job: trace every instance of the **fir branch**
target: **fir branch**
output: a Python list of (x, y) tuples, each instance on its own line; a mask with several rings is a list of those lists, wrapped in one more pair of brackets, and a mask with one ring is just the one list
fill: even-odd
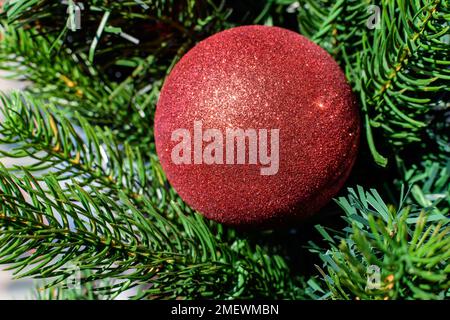
[[(356, 190), (350, 189), (349, 198), (339, 198), (338, 203), (346, 213), (345, 219), (348, 224), (343, 233), (318, 228), (330, 246), (329, 250), (325, 251), (313, 245), (312, 251), (319, 253), (324, 263), (325, 271), (319, 268), (324, 280), (334, 299), (446, 299), (450, 286), (448, 262), (450, 258), (450, 234), (449, 219), (439, 213), (415, 210), (405, 206), (405, 196), (403, 193), (397, 210), (386, 205), (376, 191), (365, 192), (361, 187)], [(380, 272), (380, 282), (373, 287), (368, 285), (369, 269), (375, 266)]]
[(127, 78), (123, 82), (118, 84), (109, 80), (88, 62), (86, 57), (83, 53), (77, 54), (69, 48), (55, 55), (50, 52), (51, 42), (33, 29), (29, 30), (17, 29), (5, 25), (2, 34), (4, 38), (0, 43), (0, 67), (12, 73), (11, 77), (19, 77), (29, 81), (34, 85), (27, 90), (42, 99), (46, 99), (62, 107), (69, 116), (76, 111), (82, 114), (92, 122), (101, 125), (108, 125), (118, 137), (135, 144), (141, 144), (150, 143), (152, 138), (151, 121), (142, 121), (143, 118), (152, 117), (161, 81), (156, 79), (152, 86), (138, 87), (133, 83), (155, 65), (153, 56), (134, 61), (137, 69)]
[[(30, 158), (35, 160), (25, 168), (34, 172), (45, 172), (51, 169), (54, 176), (61, 180), (67, 180), (76, 179), (81, 186), (95, 186), (107, 194), (111, 191), (125, 190), (128, 197), (136, 199), (143, 195), (150, 196), (152, 182), (151, 177), (147, 172), (151, 172), (151, 168), (144, 162), (144, 158), (151, 158), (141, 151), (126, 144), (122, 145), (114, 137), (110, 130), (91, 126), (81, 115), (76, 115), (77, 122), (81, 125), (78, 130), (71, 122), (61, 115), (60, 111), (51, 103), (38, 103), (28, 95), (14, 94), (9, 97), (1, 96), (2, 104), (0, 111), (4, 115), (4, 120), (0, 126), (1, 143), (5, 146), (13, 146), (10, 151), (0, 150), (1, 155), (15, 159), (24, 158)], [(13, 166), (10, 170), (18, 169)]]
[(410, 168), (407, 169), (404, 164), (401, 165), (406, 184), (407, 182), (411, 187), (411, 197), (407, 198), (407, 203), (413, 205), (420, 207), (429, 212), (436, 212), (444, 216), (449, 216), (450, 212), (450, 160), (440, 162), (428, 159), (424, 161), (419, 165), (414, 165)]
[[(32, 293), (31, 299), (38, 300), (107, 300), (115, 298), (115, 296), (107, 295), (103, 294), (103, 288), (107, 288), (115, 285), (109, 281), (101, 281), (99, 285), (94, 281), (84, 283), (84, 285), (79, 288), (75, 286), (70, 288), (67, 288), (61, 285), (52, 286), (48, 288), (45, 288), (45, 284), (39, 284)], [(81, 277), (85, 278), (89, 274), (81, 274)]]
[[(0, 222), (3, 228), (1, 241), (2, 245), (1, 263), (12, 263), (9, 269), (14, 269), (17, 276), (32, 276), (38, 274), (44, 277), (57, 277), (53, 285), (63, 280), (68, 276), (62, 267), (69, 261), (75, 261), (83, 271), (92, 267), (97, 270), (90, 278), (97, 279), (119, 277), (126, 272), (135, 271), (127, 276), (129, 280), (140, 277), (149, 279), (156, 275), (156, 271), (174, 264), (182, 264), (186, 257), (170, 251), (165, 252), (159, 245), (171, 246), (165, 241), (159, 242), (168, 237), (180, 243), (179, 234), (171, 234), (170, 229), (159, 233), (149, 224), (145, 222), (146, 218), (131, 206), (128, 211), (95, 189), (95, 198), (89, 195), (78, 184), (66, 185), (64, 191), (55, 178), (47, 176), (42, 186), (26, 171), (21, 180), (11, 176), (4, 170), (0, 173), (2, 184)], [(191, 249), (186, 252), (196, 252), (195, 245)], [(197, 242), (183, 241), (186, 245)], [(22, 239), (19, 248), (17, 242)], [(153, 240), (160, 238), (158, 242)], [(12, 253), (11, 248), (15, 249)]]

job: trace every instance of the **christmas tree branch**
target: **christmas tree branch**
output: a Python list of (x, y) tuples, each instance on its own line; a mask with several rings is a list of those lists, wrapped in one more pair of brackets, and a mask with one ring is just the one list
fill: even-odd
[(161, 81), (156, 79), (152, 86), (142, 87), (136, 87), (134, 83), (138, 78), (137, 74), (145, 74), (155, 65), (153, 56), (134, 61), (136, 69), (122, 83), (116, 83), (102, 76), (100, 72), (89, 63), (85, 54), (73, 52), (69, 47), (55, 54), (50, 52), (51, 42), (33, 29), (29, 30), (17, 29), (10, 26), (4, 26), (3, 39), (0, 43), (0, 67), (12, 73), (11, 77), (17, 77), (30, 81), (33, 85), (28, 91), (63, 108), (68, 115), (73, 114), (74, 110), (82, 114), (92, 122), (102, 125), (108, 125), (115, 133), (120, 138), (134, 144), (141, 144), (150, 143), (152, 136), (147, 133), (151, 131), (151, 121), (142, 121), (142, 117), (152, 116)]
[[(96, 272), (91, 275), (92, 279), (123, 277), (123, 273), (134, 270), (134, 272), (125, 276), (129, 279), (151, 279), (157, 271), (170, 265), (179, 263), (188, 258), (172, 251), (166, 251), (159, 246), (163, 245), (169, 248), (172, 242), (164, 241), (168, 238), (172, 238), (174, 242), (180, 243), (179, 234), (173, 234), (167, 227), (159, 232), (150, 224), (146, 222), (146, 218), (131, 206), (127, 209), (120, 206), (97, 190), (93, 190), (95, 197), (91, 196), (76, 184), (66, 185), (64, 191), (55, 178), (48, 176), (41, 186), (27, 171), (21, 180), (9, 175), (7, 171), (3, 170), (0, 174), (2, 183), (0, 225), (6, 229), (2, 231), (2, 256), (1, 263), (12, 263), (9, 269), (15, 269), (18, 276), (32, 276), (38, 274), (43, 277), (57, 277), (53, 285), (63, 280), (70, 275), (65, 273), (63, 267), (69, 261), (76, 263), (82, 270), (95, 267)], [(183, 244), (196, 243), (184, 240)], [(186, 252), (197, 252), (194, 244), (193, 251)]]
[[(81, 116), (75, 116), (81, 126), (78, 131), (51, 103), (37, 103), (28, 95), (14, 94), (10, 97), (2, 96), (2, 106), (0, 110), (5, 118), (0, 127), (1, 142), (6, 146), (14, 145), (10, 151), (0, 151), (3, 156), (14, 158), (31, 158), (35, 160), (25, 168), (30, 171), (39, 172), (45, 172), (51, 169), (54, 176), (61, 180), (77, 179), (78, 183), (82, 186), (94, 185), (106, 192), (110, 190), (124, 190), (130, 198), (138, 198), (140, 194), (148, 194), (151, 190), (151, 175), (145, 173), (151, 169), (143, 162), (145, 157), (139, 149), (131, 147), (127, 144), (121, 145), (114, 138), (110, 130), (92, 126)], [(17, 169), (13, 166), (11, 170)]]
[[(405, 206), (406, 195), (402, 194), (398, 209), (387, 206), (376, 191), (365, 192), (360, 186), (356, 191), (350, 188), (348, 198), (339, 198), (338, 203), (346, 213), (345, 219), (348, 225), (343, 232), (328, 231), (321, 227), (317, 227), (331, 247), (325, 251), (312, 243), (312, 251), (317, 252), (324, 262), (325, 271), (319, 268), (333, 299), (403, 299), (407, 298), (418, 299), (443, 299), (449, 295), (450, 286), (448, 260), (450, 256), (450, 234), (449, 219), (438, 212), (430, 212)], [(374, 281), (370, 281), (370, 272), (376, 272)]]
[(429, 159), (424, 161), (419, 165), (414, 165), (410, 168), (406, 168), (404, 164), (401, 165), (406, 182), (411, 186), (411, 197), (407, 198), (407, 203), (409, 204), (418, 206), (430, 212), (435, 212), (448, 217), (450, 213), (450, 160), (442, 161), (434, 161)]
[[(37, 300), (97, 300), (114, 299), (118, 294), (110, 295), (111, 287), (117, 286), (113, 282), (105, 280), (93, 281), (85, 282), (82, 286), (78, 287), (74, 284), (72, 284), (71, 288), (67, 288), (60, 286), (53, 286), (46, 288), (44, 284), (38, 284), (32, 294), (31, 298)], [(80, 273), (80, 278), (86, 279), (89, 275), (89, 273)], [(75, 278), (73, 282), (77, 282)]]

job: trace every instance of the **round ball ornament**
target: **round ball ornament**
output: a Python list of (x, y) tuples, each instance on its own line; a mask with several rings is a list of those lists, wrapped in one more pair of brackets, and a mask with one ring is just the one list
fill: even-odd
[(178, 62), (165, 81), (157, 106), (154, 129), (157, 153), (169, 181), (184, 201), (208, 218), (233, 226), (273, 226), (298, 221), (318, 211), (339, 191), (349, 174), (357, 154), (359, 138), (359, 118), (355, 99), (342, 71), (329, 54), (306, 38), (294, 32), (277, 27), (245, 26), (230, 29), (216, 34), (199, 43)]

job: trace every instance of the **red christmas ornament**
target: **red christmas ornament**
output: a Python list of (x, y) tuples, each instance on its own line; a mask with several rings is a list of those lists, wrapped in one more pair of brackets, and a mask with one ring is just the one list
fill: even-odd
[(342, 71), (330, 55), (318, 46), (299, 34), (278, 27), (246, 26), (223, 31), (201, 42), (186, 54), (170, 73), (163, 87), (155, 115), (155, 140), (160, 161), (169, 181), (184, 201), (210, 219), (234, 226), (257, 225), (269, 226), (303, 218), (315, 212), (327, 203), (341, 188), (349, 174), (357, 153), (359, 137), (359, 117), (354, 97)]

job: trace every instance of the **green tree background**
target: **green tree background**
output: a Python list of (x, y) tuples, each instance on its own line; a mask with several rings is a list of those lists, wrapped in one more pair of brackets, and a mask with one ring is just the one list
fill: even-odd
[[(0, 35), (0, 69), (7, 70), (12, 78), (30, 81), (30, 85), (21, 93), (3, 94), (1, 112), (4, 118), (0, 126), (0, 263), (13, 270), (15, 276), (43, 279), (36, 296), (42, 299), (111, 299), (134, 288), (134, 299), (176, 299), (210, 298), (233, 299), (262, 298), (299, 299), (447, 299), (450, 294), (449, 268), (450, 154), (449, 134), (450, 116), (448, 96), (450, 75), (450, 2), (446, 0), (266, 0), (262, 1), (170, 0), (110, 1), (104, 0), (64, 1), (42, 0), (3, 0)], [(362, 143), (359, 158), (345, 189), (314, 218), (294, 228), (258, 231), (239, 231), (207, 220), (184, 204), (167, 182), (156, 157), (152, 121), (159, 92), (166, 76), (181, 57), (200, 40), (227, 28), (250, 24), (279, 25), (303, 34), (328, 51), (342, 67), (359, 101), (363, 127)], [(81, 271), (81, 289), (67, 287), (67, 279), (73, 275), (72, 264)], [(6, 159), (30, 159), (25, 166), (4, 165)], [(370, 282), (374, 265), (379, 271), (379, 283)], [(77, 28), (78, 11), (81, 25)]]

